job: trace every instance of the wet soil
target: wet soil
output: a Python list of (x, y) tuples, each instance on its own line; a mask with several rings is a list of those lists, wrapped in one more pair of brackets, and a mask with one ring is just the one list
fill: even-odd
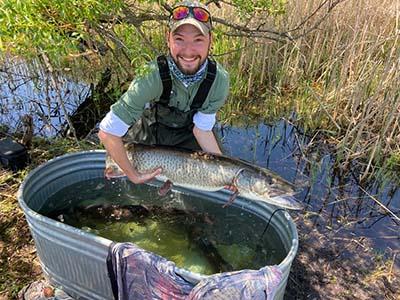
[(356, 299), (364, 300), (371, 299), (383, 299), (400, 300), (400, 259), (397, 254), (398, 249), (392, 250), (388, 249), (385, 253), (380, 253), (374, 250), (367, 239), (355, 236), (351, 238), (345, 238), (338, 236), (335, 232), (327, 230), (320, 230), (314, 227), (312, 221), (300, 215), (295, 219), (299, 234), (299, 250), (292, 266), (286, 291), (285, 299)]
[[(285, 299), (387, 299), (400, 300), (400, 288), (398, 258), (377, 254), (368, 244), (367, 240), (359, 241), (356, 236), (351, 240), (340, 240), (332, 234), (327, 233), (321, 234), (312, 225), (310, 221), (300, 216), (295, 220), (298, 227), (300, 242), (298, 254), (293, 263), (286, 291)], [(24, 218), (19, 209), (16, 205), (13, 210), (0, 216), (1, 239), (0, 244), (1, 282), (0, 299), (17, 299), (17, 294), (24, 286), (43, 278), (39, 263), (36, 254), (34, 245)]]
[[(375, 251), (368, 239), (355, 236), (351, 237), (344, 237), (328, 228), (316, 228), (310, 218), (300, 212), (293, 216), (299, 232), (299, 248), (298, 253), (293, 263), (286, 291), (285, 299), (381, 299), (400, 300), (400, 258), (399, 249), (389, 249), (384, 253)], [(35, 167), (32, 165), (24, 172), (16, 174), (0, 169), (0, 300), (11, 299), (17, 299), (20, 291), (31, 283), (44, 279), (40, 266), (33, 241), (23, 214), (18, 205), (16, 195), (19, 186), (27, 170)], [(37, 151), (33, 160), (35, 165), (48, 159), (41, 151)], [(55, 151), (54, 156), (61, 154)]]

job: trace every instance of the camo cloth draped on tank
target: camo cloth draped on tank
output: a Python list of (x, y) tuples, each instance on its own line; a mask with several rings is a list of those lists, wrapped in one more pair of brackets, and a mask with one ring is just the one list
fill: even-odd
[(202, 280), (197, 285), (193, 285), (175, 273), (176, 265), (172, 262), (151, 252), (142, 249), (131, 243), (117, 243), (111, 246), (109, 254), (109, 258), (112, 263), (109, 267), (111, 281), (114, 286), (114, 293), (115, 299), (122, 300), (144, 299), (177, 300), (198, 300), (202, 299), (241, 300), (252, 300), (273, 299), (278, 286), (282, 279), (282, 273), (278, 266), (267, 266), (257, 270), (246, 270), (221, 273), (209, 276)]

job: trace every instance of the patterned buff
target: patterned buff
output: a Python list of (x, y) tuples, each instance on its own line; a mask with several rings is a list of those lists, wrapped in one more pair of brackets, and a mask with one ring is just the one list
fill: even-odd
[(207, 68), (208, 60), (207, 60), (203, 63), (195, 75), (187, 75), (183, 73), (182, 72), (177, 66), (173, 60), (169, 55), (167, 58), (168, 64), (170, 71), (176, 78), (182, 82), (185, 87), (187, 87), (191, 85), (196, 83), (201, 80), (206, 72)]

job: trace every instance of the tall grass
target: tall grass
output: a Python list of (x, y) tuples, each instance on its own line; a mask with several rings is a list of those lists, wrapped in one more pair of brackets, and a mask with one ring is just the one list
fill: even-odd
[[(399, 122), (400, 106), (400, 72), (400, 5), (398, 0), (344, 0), (319, 24), (318, 19), (324, 15), (323, 10), (305, 23), (304, 29), (318, 27), (302, 37), (289, 42), (279, 42), (257, 38), (245, 38), (227, 34), (229, 29), (220, 25), (215, 27), (212, 54), (230, 71), (231, 83), (231, 97), (220, 113), (220, 119), (226, 123), (239, 115), (259, 116), (270, 120), (295, 114), (297, 123), (309, 132), (320, 131), (335, 146), (338, 164), (345, 169), (356, 159), (360, 159), (360, 179), (368, 178), (376, 166), (383, 166), (387, 160), (391, 167), (397, 167), (400, 154), (400, 126)], [(165, 26), (160, 26), (163, 20), (147, 23), (139, 29), (125, 24), (116, 24), (105, 32), (103, 27), (94, 27), (94, 40), (109, 49), (106, 55), (96, 60), (97, 49), (87, 49), (95, 56), (69, 55), (65, 65), (58, 68), (72, 77), (77, 68), (77, 77), (96, 82), (106, 65), (114, 70), (113, 83), (128, 82), (139, 71), (143, 62), (166, 50), (165, 43)], [(283, 31), (289, 28), (295, 28), (320, 5), (320, 0), (289, 1), (286, 13), (278, 16), (261, 18), (263, 23)], [(215, 10), (215, 15), (234, 22), (241, 22), (228, 5)], [(297, 30), (291, 34), (296, 35), (302, 34)], [(143, 34), (148, 38), (143, 43)]]
[[(400, 152), (400, 30), (400, 5), (398, 1), (390, 0), (361, 0), (359, 1), (344, 1), (319, 25), (317, 29), (293, 42), (285, 43), (272, 42), (266, 43), (260, 40), (246, 40), (235, 38), (223, 42), (232, 48), (241, 46), (247, 49), (232, 55), (221, 56), (222, 61), (230, 69), (233, 88), (233, 94), (222, 115), (226, 119), (230, 118), (229, 113), (239, 98), (241, 103), (250, 102), (249, 108), (240, 110), (250, 114), (255, 102), (257, 112), (269, 118), (285, 116), (294, 111), (297, 115), (297, 122), (309, 131), (320, 130), (328, 134), (328, 138), (336, 147), (337, 160), (341, 167), (345, 168), (357, 158), (360, 162), (360, 179), (366, 179), (372, 172), (374, 167), (384, 165), (386, 159)], [(300, 0), (290, 1), (287, 13), (278, 20), (278, 25), (282, 28), (293, 28), (314, 10), (319, 1)], [(310, 20), (305, 26), (312, 27), (315, 20)], [(223, 52), (223, 47), (215, 46), (216, 50)]]

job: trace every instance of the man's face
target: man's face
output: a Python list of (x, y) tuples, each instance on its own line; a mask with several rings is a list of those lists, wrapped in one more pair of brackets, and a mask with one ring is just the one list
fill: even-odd
[(172, 33), (168, 33), (168, 46), (172, 57), (179, 68), (184, 74), (190, 75), (195, 74), (206, 59), (209, 51), (211, 40), (211, 35), (204, 36), (195, 26), (188, 24), (184, 24), (179, 27)]

